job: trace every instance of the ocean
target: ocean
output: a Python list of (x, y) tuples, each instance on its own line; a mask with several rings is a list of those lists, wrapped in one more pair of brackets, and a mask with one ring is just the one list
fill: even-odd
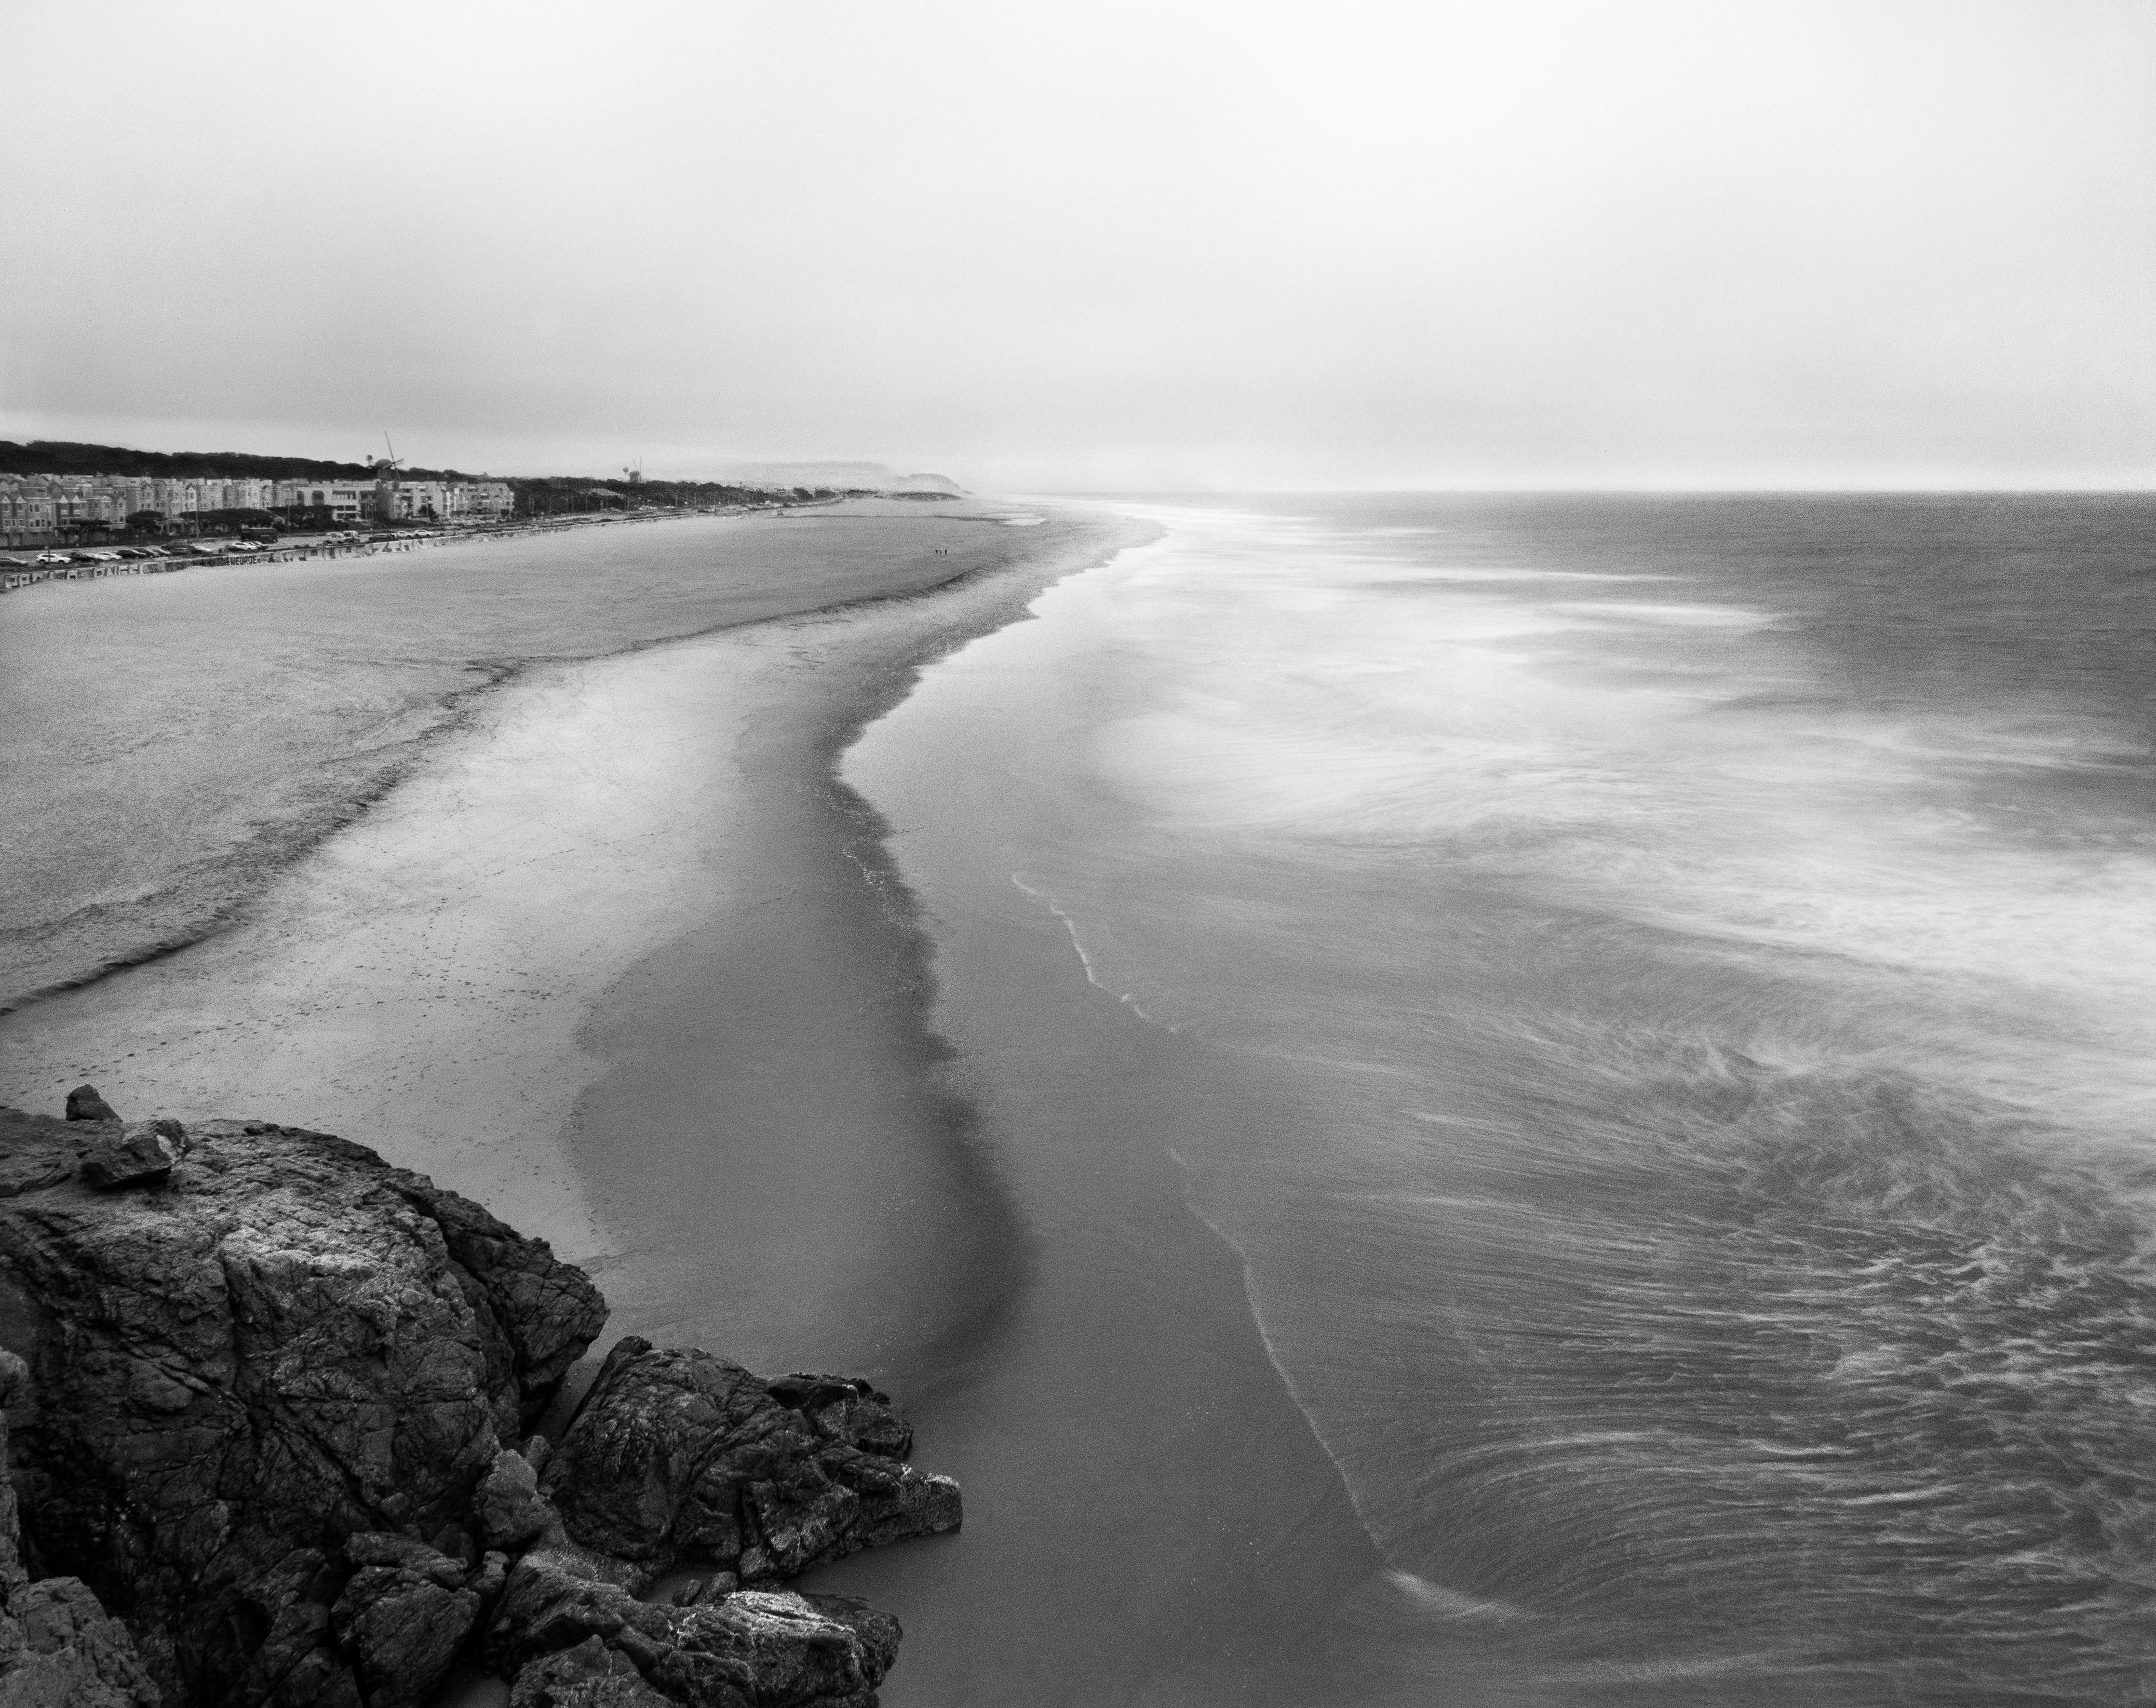
[[(2154, 500), (2092, 496), (1333, 497), (1125, 503), (1165, 533), (1048, 591), (1022, 621), (940, 663), (851, 752), (844, 775), (880, 811), (939, 959), (937, 1016), (991, 1131), (1053, 1060), (1062, 1147), (1114, 1121), (1170, 1158), (1187, 1207), (1240, 1261), (1252, 1326), (1383, 1562), (1382, 1582), (1336, 1619), (1343, 1645), (1385, 1655), (1401, 1700), (1666, 1704), (2125, 1702), (2156, 1696), (2156, 999)], [(1087, 1055), (1113, 1028), (988, 1048), (1043, 970), (993, 972), (974, 945), (1002, 919), (1044, 925), (1097, 1007), (1147, 1039), (1142, 1076)]]

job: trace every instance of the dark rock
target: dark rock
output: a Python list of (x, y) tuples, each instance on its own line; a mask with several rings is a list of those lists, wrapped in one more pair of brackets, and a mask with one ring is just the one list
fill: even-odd
[(5, 1614), (0, 1614), (0, 1704), (13, 1708), (158, 1708), (162, 1697), (137, 1657), (131, 1636), (121, 1622), (108, 1616), (89, 1586), (73, 1577), (52, 1577), (30, 1583), (9, 1597)]
[(430, 1545), (434, 1551), (456, 1562), (460, 1567), (469, 1570), (478, 1557), (478, 1552), (470, 1536), (463, 1526), (453, 1523), (445, 1526), (434, 1536)]
[(803, 1413), (825, 1438), (895, 1459), (904, 1459), (912, 1450), (912, 1433), (910, 1424), (892, 1408), (890, 1400), (865, 1381), (822, 1375), (794, 1374), (772, 1380), (767, 1384), (774, 1400)]
[(117, 1134), (100, 1141), (85, 1153), (80, 1169), (83, 1178), (91, 1187), (103, 1190), (162, 1182), (184, 1154), (184, 1131), (177, 1121), (161, 1120), (126, 1125)]
[[(585, 1276), (467, 1202), (344, 1141), (267, 1123), (202, 1123), (160, 1191), (96, 1192), (80, 1179), (0, 1202), (0, 1342), (29, 1360), (38, 1399), (18, 1428), (18, 1479), (34, 1558), (84, 1580), (128, 1613), (172, 1708), (231, 1700), (234, 1708), (358, 1702), (327, 1624), (343, 1568), (325, 1567), (353, 1535), (431, 1534), (467, 1521), (473, 1489), (545, 1405), (558, 1377), (603, 1323), (603, 1305)], [(413, 1541), (429, 1561), (385, 1556), (342, 1623), (355, 1632), (408, 1621), (424, 1629), (403, 1648), (368, 1635), (358, 1652), (372, 1693), (402, 1690), (444, 1632), (477, 1618), (478, 1594), (445, 1580), (462, 1565)], [(82, 1128), (0, 1109), (0, 1160), (19, 1170), (75, 1159)], [(294, 1555), (311, 1550), (317, 1582), (297, 1585)]]
[(673, 1614), (670, 1645), (644, 1669), (665, 1694), (694, 1708), (737, 1708), (745, 1702), (758, 1708), (868, 1708), (896, 1654), (901, 1633), (897, 1621), (849, 1598), (747, 1590)]
[(24, 1396), (28, 1374), (26, 1362), (13, 1353), (0, 1349), (0, 1603), (29, 1581), (21, 1559), (18, 1502), (12, 1479), (6, 1472), (10, 1461), (8, 1408), (16, 1406)]
[[(166, 1708), (420, 1708), (482, 1623), (489, 1660), (528, 1708), (866, 1708), (897, 1649), (897, 1622), (849, 1599), (774, 1593), (775, 1580), (875, 1543), (957, 1526), (957, 1488), (906, 1465), (911, 1430), (870, 1384), (820, 1374), (761, 1379), (723, 1358), (625, 1339), (608, 1358), (557, 1449), (527, 1431), (604, 1318), (588, 1279), (469, 1203), (342, 1140), (265, 1122), (143, 1123), (92, 1130), (0, 1110), (0, 1397), (18, 1421), (16, 1477), (0, 1480), (0, 1707), (151, 1708), (162, 1686)], [(640, 1599), (659, 1572), (692, 1563), (705, 1580), (680, 1606)], [(102, 1608), (124, 1607), (135, 1640)]]
[(676, 1593), (673, 1598), (673, 1605), (685, 1607), (720, 1600), (740, 1588), (738, 1576), (732, 1572), (716, 1572), (705, 1577), (690, 1581)]
[(643, 1704), (648, 1700), (632, 1692), (634, 1681), (655, 1686), (660, 1699), (690, 1708), (871, 1708), (875, 1691), (895, 1659), (901, 1633), (896, 1620), (848, 1597), (804, 1596), (789, 1592), (740, 1592), (685, 1608), (661, 1608), (639, 1602), (620, 1586), (576, 1575), (575, 1550), (567, 1558), (527, 1556), (515, 1574), (495, 1629), (526, 1618), (543, 1603), (544, 1611), (520, 1628), (530, 1640), (497, 1654), (505, 1670), (517, 1670), (512, 1705), (610, 1704), (617, 1700)]
[[(0, 1410), (0, 1708), (158, 1708), (160, 1696), (125, 1626), (108, 1615), (91, 1589), (76, 1577), (59, 1576), (32, 1582), (23, 1562), (17, 1499), (10, 1476), (8, 1426), (5, 1410)], [(13, 1353), (0, 1352), (0, 1408), (18, 1404), (25, 1397), (26, 1365)]]
[(649, 1577), (641, 1569), (599, 1552), (566, 1543), (532, 1549), (514, 1564), (489, 1628), (488, 1657), (503, 1676), (514, 1676), (531, 1658), (578, 1644), (593, 1637), (613, 1640), (626, 1628), (640, 1628), (655, 1640), (664, 1638), (666, 1629), (661, 1610), (636, 1599)]
[(770, 1383), (726, 1360), (696, 1350), (660, 1349), (629, 1336), (612, 1352), (540, 1480), (575, 1541), (662, 1571), (681, 1561), (738, 1572), (743, 1582), (768, 1582), (889, 1541), (957, 1529), (962, 1518), (959, 1490), (950, 1479), (923, 1475), (894, 1456), (891, 1449), (911, 1439), (886, 1400), (863, 1385), (799, 1377)]
[(254, 1602), (239, 1608), (242, 1614), (269, 1621), (267, 1634), (228, 1700), (239, 1704), (275, 1704), (277, 1708), (360, 1708), (359, 1687), (332, 1629), (329, 1601), (336, 1594), (338, 1575), (321, 1551), (305, 1548), (291, 1551), (254, 1589)]
[(463, 1587), (466, 1574), (464, 1564), (430, 1546), (393, 1532), (361, 1532), (345, 1538), (344, 1555), (355, 1567), (398, 1570), (452, 1590)]
[(562, 1528), (553, 1505), (539, 1494), (537, 1475), (530, 1464), (517, 1450), (504, 1448), (474, 1494), (472, 1513), (485, 1546), (512, 1552)]
[(480, 1598), (483, 1605), (491, 1605), (501, 1594), (505, 1587), (509, 1562), (507, 1557), (499, 1551), (489, 1551), (484, 1556), (477, 1569), (467, 1578), (467, 1584)]
[(69, 1122), (118, 1122), (121, 1118), (91, 1085), (86, 1084), (73, 1089), (67, 1095), (64, 1117)]
[(594, 1637), (572, 1649), (542, 1657), (524, 1667), (515, 1680), (508, 1708), (677, 1708), (671, 1700), (654, 1690), (628, 1658)]
[(420, 1708), (446, 1673), (480, 1613), (480, 1597), (462, 1586), (462, 1568), (431, 1550), (412, 1544), (432, 1559), (413, 1565), (367, 1564), (354, 1573), (331, 1610), (331, 1624), (346, 1650), (354, 1656), (368, 1708)]
[(54, 1158), (28, 1163), (0, 1163), (0, 1198), (14, 1198), (64, 1182), (74, 1176), (77, 1166), (72, 1159)]

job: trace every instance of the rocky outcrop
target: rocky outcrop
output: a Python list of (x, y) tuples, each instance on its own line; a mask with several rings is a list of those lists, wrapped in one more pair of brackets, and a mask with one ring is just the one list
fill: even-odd
[(629, 1336), (611, 1352), (542, 1480), (573, 1540), (657, 1572), (687, 1562), (732, 1573), (751, 1585), (795, 1574), (867, 1546), (958, 1527), (959, 1492), (950, 1479), (924, 1475), (903, 1462), (912, 1438), (886, 1397), (860, 1381), (799, 1375), (769, 1382), (707, 1352), (658, 1348)]
[(610, 1656), (600, 1681), (624, 1680), (631, 1669), (665, 1700), (690, 1708), (870, 1708), (875, 1690), (895, 1660), (901, 1633), (896, 1620), (852, 1598), (730, 1588), (700, 1596), (685, 1606), (658, 1605), (635, 1594), (646, 1577), (590, 1550), (571, 1545), (536, 1548), (518, 1562), (496, 1614), (489, 1652), (498, 1670), (526, 1695), (577, 1700), (569, 1687), (598, 1689), (582, 1663), (565, 1672), (559, 1657), (570, 1652), (593, 1659)]
[[(156, 1708), (159, 1694), (138, 1659), (131, 1635), (120, 1622), (110, 1617), (87, 1585), (74, 1577), (51, 1577), (32, 1582), (22, 1562), (18, 1505), (12, 1485), (4, 1480), (8, 1467), (7, 1423), (0, 1412), (0, 1708)], [(0, 1351), (0, 1406), (25, 1398), (28, 1368), (15, 1355)]]
[(137, 1657), (130, 1634), (120, 1622), (109, 1617), (88, 1587), (74, 1577), (56, 1577), (30, 1583), (8, 1598), (5, 1613), (0, 1615), (0, 1708), (157, 1708), (160, 1695)]
[(91, 1145), (83, 1156), (79, 1172), (85, 1184), (101, 1190), (162, 1182), (183, 1153), (186, 1133), (177, 1121), (164, 1120), (126, 1125)]
[(595, 1636), (577, 1646), (538, 1659), (518, 1674), (509, 1708), (675, 1708), (674, 1703), (648, 1684), (632, 1661), (617, 1649), (608, 1649)]
[(392, 1533), (367, 1533), (346, 1539), (345, 1555), (357, 1567), (331, 1608), (331, 1626), (343, 1646), (358, 1662), (360, 1680), (371, 1708), (418, 1708), (454, 1659), (481, 1611), (481, 1597), (469, 1583), (465, 1565), (435, 1549)]
[[(793, 1595), (778, 1580), (860, 1547), (957, 1527), (957, 1485), (906, 1464), (911, 1431), (866, 1382), (821, 1376), (764, 1379), (713, 1355), (624, 1340), (607, 1360), (556, 1450), (527, 1431), (603, 1323), (604, 1305), (585, 1275), (469, 1202), (337, 1137), (263, 1122), (125, 1123), (87, 1086), (69, 1096), (72, 1125), (0, 1109), (0, 1342), (30, 1364), (9, 1405), (18, 1449), (0, 1520), (23, 1495), (23, 1557), (0, 1559), (0, 1708), (23, 1701), (174, 1708), (420, 1708), (460, 1651), (480, 1646), (526, 1708), (866, 1708), (897, 1650), (897, 1622), (849, 1598)], [(670, 1606), (643, 1598), (662, 1572), (695, 1570), (696, 1593)], [(11, 1667), (35, 1659), (44, 1695), (10, 1696)]]
[[(141, 1633), (146, 1656), (172, 1702), (218, 1700), (249, 1675), (273, 1630), (281, 1645), (268, 1668), (325, 1677), (356, 1665), (357, 1700), (399, 1700), (400, 1661), (373, 1659), (369, 1643), (389, 1617), (344, 1601), (336, 1569), (354, 1534), (403, 1531), (429, 1537), (465, 1518), (473, 1487), (549, 1399), (557, 1381), (603, 1324), (603, 1304), (585, 1276), (460, 1198), (342, 1140), (262, 1122), (210, 1122), (182, 1136), (142, 1129), (182, 1154), (125, 1186), (105, 1164), (114, 1131), (0, 1111), (0, 1149), (13, 1168), (79, 1163), (77, 1177), (0, 1201), (0, 1339), (27, 1357), (33, 1374), (16, 1470), (39, 1565), (85, 1577)], [(326, 1609), (295, 1617), (295, 1597)], [(402, 1606), (430, 1599), (405, 1585)]]

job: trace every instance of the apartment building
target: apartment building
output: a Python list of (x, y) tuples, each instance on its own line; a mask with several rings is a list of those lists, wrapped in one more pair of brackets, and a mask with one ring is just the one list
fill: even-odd
[(450, 515), (456, 520), (474, 522), (507, 521), (514, 514), (515, 503), (513, 490), (506, 482), (484, 480), (452, 484), (449, 490)]
[(0, 546), (44, 546), (126, 530), (135, 515), (150, 510), (164, 517), (167, 528), (188, 532), (198, 516), (238, 510), (305, 511), (341, 526), (366, 523), (377, 518), (440, 524), (506, 522), (515, 515), (515, 493), (507, 481), (328, 480), (275, 481), (246, 477), (205, 476), (181, 479), (95, 475), (0, 475)]
[(52, 497), (42, 491), (0, 485), (0, 548), (48, 545), (57, 536)]
[(331, 520), (341, 525), (372, 520), (379, 511), (380, 492), (377, 483), (362, 480), (279, 481), (271, 487), (269, 502), (259, 507), (282, 510), (328, 510)]

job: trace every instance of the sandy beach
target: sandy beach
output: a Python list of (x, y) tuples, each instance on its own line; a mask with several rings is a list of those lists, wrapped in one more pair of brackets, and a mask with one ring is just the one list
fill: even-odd
[(444, 736), (490, 713), (492, 690), (557, 664), (595, 659), (792, 614), (938, 587), (1034, 553), (1045, 541), (993, 521), (994, 506), (860, 500), (801, 516), (699, 517), (444, 544), (423, 552), (300, 563), (213, 565), (177, 576), (47, 584), (8, 598), (0, 619), (0, 717), (18, 736), (0, 746), (0, 792), (13, 808), (0, 836), (10, 882), (0, 896), (0, 1010), (214, 935), (301, 858), (408, 777)]
[[(1381, 1564), (1254, 1331), (1240, 1261), (1190, 1211), (1160, 1122), (1158, 1037), (1087, 983), (1055, 925), (1019, 896), (1004, 920), (925, 918), (889, 853), (918, 826), (886, 823), (834, 771), (861, 728), (904, 698), (921, 666), (1014, 619), (1044, 585), (1139, 536), (1131, 523), (1070, 511), (1035, 526), (949, 521), (927, 555), (957, 533), (981, 562), (949, 586), (914, 593), (919, 557), (881, 561), (916, 521), (843, 513), (766, 528), (766, 545), (854, 563), (859, 594), (837, 609), (775, 617), (597, 659), (521, 664), (403, 770), (393, 787), (201, 942), (0, 1018), (1, 1096), (38, 1109), (89, 1079), (128, 1112), (253, 1114), (342, 1132), (474, 1197), (591, 1269), (613, 1307), (608, 1332), (715, 1347), (756, 1367), (869, 1374), (915, 1415), (922, 1464), (959, 1476), (970, 1500), (963, 1536), (853, 1560), (824, 1576), (897, 1611), (911, 1632), (888, 1703), (1317, 1700), (1342, 1681), (1353, 1604), (1384, 1603)], [(932, 1006), (944, 972), (1009, 1001), (998, 1015)], [(1101, 1120), (1102, 1063), (1130, 1085), (1127, 1122)], [(965, 841), (970, 820), (927, 803), (933, 835)], [(734, 546), (739, 573), (773, 577), (773, 562)]]
[[(87, 613), (105, 620), (63, 671), (58, 636), (81, 631), (83, 587), (9, 608), (8, 650), (35, 667), (12, 676), (9, 694), (43, 716), (51, 758), (17, 752), (18, 774), (63, 780), (69, 757), (90, 798), (141, 792), (140, 816), (166, 825), (165, 869), (211, 863), (230, 815), (187, 814), (193, 800), (264, 782), (256, 824), (285, 807), (287, 844), (326, 816), (352, 821), (249, 896), (232, 896), (264, 833), (240, 835), (213, 929), (199, 941), (0, 1017), (0, 1097), (42, 1109), (85, 1078), (140, 1113), (259, 1112), (360, 1138), (540, 1234), (641, 1298), (651, 1252), (633, 1208), (619, 1238), (594, 1218), (593, 1203), (636, 1177), (662, 1202), (675, 1190), (611, 1148), (608, 1120), (643, 1120), (618, 1085), (598, 1112), (578, 1109), (586, 1088), (612, 1079), (613, 1050), (640, 1062), (646, 1092), (665, 1077), (640, 1040), (662, 1018), (622, 1020), (656, 975), (642, 963), (716, 922), (764, 908), (808, 869), (770, 814), (822, 797), (816, 772), (830, 748), (901, 692), (911, 669), (1020, 595), (1002, 574), (1022, 560), (1047, 575), (1107, 548), (1099, 526), (1004, 527), (979, 507), (855, 505), (808, 520), (675, 523), (619, 531), (598, 545), (597, 575), (552, 539), (513, 581), (492, 544), (438, 552), (446, 574), (412, 583), (407, 565), (270, 566), (254, 587), (208, 585), (207, 612), (172, 598)], [(248, 687), (267, 631), (289, 642), (332, 607), (341, 613), (325, 648), (346, 652), (371, 615), (377, 659), (324, 664), (305, 695), (293, 680)], [(104, 721), (159, 733), (153, 756), (126, 741), (86, 758), (64, 709), (98, 692), (122, 702)], [(193, 659), (181, 712), (126, 667), (134, 651)], [(418, 705), (396, 623), (434, 635), (435, 699)], [(450, 649), (484, 637), (496, 691), (471, 697)], [(198, 898), (167, 892), (167, 921), (149, 920), (152, 939), (197, 924)], [(642, 553), (668, 574), (668, 591), (632, 614), (613, 596), (652, 587)], [(562, 663), (522, 649), (571, 640), (612, 655)], [(137, 889), (159, 894), (154, 849), (116, 856), (148, 875)], [(395, 755), (368, 771), (385, 716), (400, 726)], [(792, 772), (767, 771), (778, 731), (793, 734)], [(56, 807), (40, 828), (59, 846), (69, 815)], [(819, 1006), (837, 1015), (858, 1008), (850, 987)], [(712, 632), (668, 644), (666, 629), (700, 622)], [(219, 608), (254, 612), (238, 642)], [(77, 900), (64, 884), (48, 890), (49, 915)], [(307, 743), (264, 733), (314, 721)], [(704, 1133), (715, 1110), (671, 1110)], [(785, 618), (820, 602), (844, 613)]]

